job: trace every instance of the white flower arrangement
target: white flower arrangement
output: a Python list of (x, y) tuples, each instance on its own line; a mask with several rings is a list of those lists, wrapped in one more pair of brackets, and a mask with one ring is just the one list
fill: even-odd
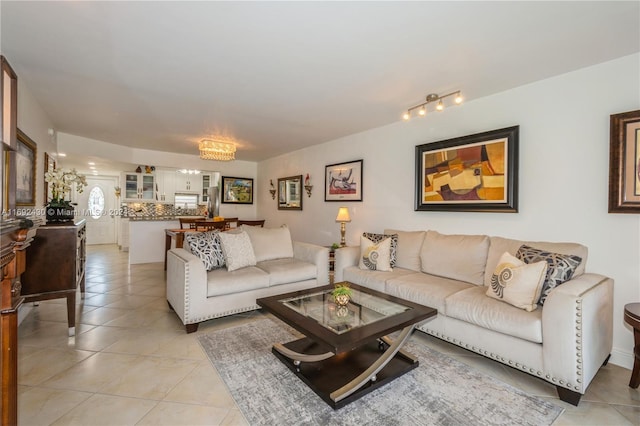
[(50, 204), (70, 204), (65, 199), (70, 192), (74, 185), (77, 192), (82, 193), (84, 188), (87, 184), (85, 175), (79, 173), (74, 169), (69, 170), (59, 169), (56, 169), (45, 172), (45, 181), (51, 185), (52, 197)]

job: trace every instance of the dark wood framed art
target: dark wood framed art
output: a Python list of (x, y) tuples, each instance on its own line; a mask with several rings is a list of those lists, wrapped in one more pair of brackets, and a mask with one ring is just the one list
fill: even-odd
[(17, 131), (17, 144), (15, 154), (16, 190), (16, 206), (35, 206), (36, 180), (36, 170), (37, 144), (24, 133), (19, 128)]
[(0, 137), (4, 145), (8, 148), (12, 150), (16, 149), (17, 139), (16, 141), (17, 121), (17, 76), (9, 64), (4, 56), (0, 56), (0, 65), (1, 69), (0, 76), (0, 97), (2, 101), (2, 108), (0, 114)]
[(415, 211), (513, 212), (518, 212), (518, 159), (519, 125), (506, 128), (419, 145), (415, 149), (416, 164), (415, 199)]
[(610, 156), (609, 179), (609, 213), (640, 213), (640, 110), (610, 115)]
[(222, 203), (235, 204), (253, 204), (253, 179), (249, 178), (234, 177), (222, 176), (222, 187), (223, 191), (222, 196)]
[(354, 161), (329, 165), (325, 166), (325, 201), (362, 201), (363, 191), (363, 159)]

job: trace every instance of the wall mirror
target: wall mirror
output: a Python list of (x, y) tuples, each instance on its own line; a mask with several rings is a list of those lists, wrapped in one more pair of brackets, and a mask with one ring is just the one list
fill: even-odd
[(302, 175), (287, 177), (278, 179), (278, 210), (302, 210)]

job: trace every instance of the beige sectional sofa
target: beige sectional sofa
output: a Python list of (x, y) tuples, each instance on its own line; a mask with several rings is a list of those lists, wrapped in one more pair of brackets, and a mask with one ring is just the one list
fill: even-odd
[[(600, 367), (607, 362), (612, 346), (613, 279), (598, 274), (586, 272), (587, 247), (574, 243), (526, 242), (486, 235), (444, 235), (434, 231), (410, 231), (384, 230), (385, 235), (397, 235), (396, 264), (392, 271), (379, 271), (360, 268), (360, 247), (345, 247), (335, 251), (335, 282), (348, 281), (438, 309), (438, 316), (421, 324), (419, 330), (538, 377), (555, 385), (561, 399), (576, 405)], [(523, 245), (559, 254), (577, 256), (582, 259), (569, 280), (549, 290), (543, 305), (530, 312), (486, 295), (499, 261), (505, 252), (515, 255)]]
[[(167, 301), (186, 327), (187, 334), (196, 331), (199, 323), (214, 318), (257, 309), (256, 299), (283, 293), (329, 284), (329, 248), (302, 242), (292, 241), (289, 231), (285, 226), (278, 228), (263, 228), (243, 225), (235, 231), (220, 233), (197, 233), (185, 235), (185, 248), (171, 249), (167, 255)], [(207, 268), (201, 257), (217, 252), (220, 258)], [(203, 237), (199, 243), (190, 244), (188, 240)], [(216, 241), (209, 240), (215, 235)], [(227, 241), (218, 241), (222, 237)]]

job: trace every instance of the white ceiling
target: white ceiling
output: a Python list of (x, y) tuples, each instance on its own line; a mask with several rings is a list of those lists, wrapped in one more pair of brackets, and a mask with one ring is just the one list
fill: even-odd
[(256, 2), (1, 2), (1, 50), (52, 120), (57, 131), (124, 145), (172, 152), (197, 153), (197, 140), (218, 133), (238, 139), (238, 159), (255, 161), (398, 121), (403, 111), (433, 92), (443, 94), (460, 88), (468, 101), (566, 72), (640, 51), (640, 2)]

